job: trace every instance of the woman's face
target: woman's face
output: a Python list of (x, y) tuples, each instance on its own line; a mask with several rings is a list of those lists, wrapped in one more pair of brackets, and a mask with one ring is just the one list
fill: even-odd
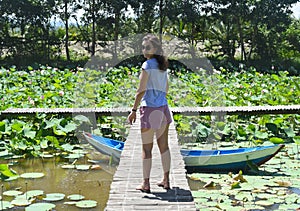
[(156, 53), (157, 49), (157, 48), (154, 47), (150, 41), (146, 40), (142, 42), (142, 50), (144, 57), (148, 59), (152, 58), (155, 53)]

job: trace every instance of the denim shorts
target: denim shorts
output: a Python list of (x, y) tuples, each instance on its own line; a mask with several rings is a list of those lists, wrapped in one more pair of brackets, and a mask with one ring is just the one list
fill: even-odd
[(155, 129), (159, 129), (163, 126), (172, 122), (172, 119), (170, 111), (168, 105), (163, 105), (165, 106), (157, 107), (150, 107), (144, 106), (140, 107), (140, 112), (141, 128), (148, 128)]

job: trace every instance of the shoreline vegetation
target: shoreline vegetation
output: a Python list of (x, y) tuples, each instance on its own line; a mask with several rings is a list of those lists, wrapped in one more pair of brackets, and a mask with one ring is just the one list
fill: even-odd
[[(113, 51), (113, 59), (123, 60), (120, 48), (110, 48), (111, 41), (117, 43), (123, 39), (130, 39), (145, 33), (153, 33), (165, 36), (166, 40), (176, 38), (188, 46), (188, 50), (192, 59), (199, 59), (198, 51), (201, 57), (209, 59), (216, 69), (223, 67), (227, 69), (237, 68), (241, 65), (248, 67), (254, 67), (260, 71), (268, 70), (281, 71), (287, 71), (293, 74), (299, 74), (300, 65), (299, 36), (299, 28), (300, 20), (293, 16), (291, 8), (297, 1), (224, 1), (215, 0), (208, 3), (201, 1), (180, 1), (158, 0), (150, 2), (142, 1), (138, 2), (123, 0), (122, 2), (114, 0), (109, 1), (91, 2), (77, 0), (71, 2), (55, 1), (47, 2), (29, 1), (22, 4), (12, 1), (0, 5), (3, 16), (0, 23), (3, 29), (0, 34), (0, 65), (8, 68), (14, 65), (23, 69), (30, 65), (40, 64), (63, 68), (70, 68), (83, 67), (90, 58), (96, 57), (99, 49), (104, 48), (105, 52), (101, 53), (100, 59), (107, 58)], [(130, 52), (130, 57), (140, 55), (139, 39), (133, 39), (131, 44), (136, 47), (138, 51)], [(52, 25), (54, 19), (63, 21), (63, 25), (56, 27)], [(187, 46), (181, 46), (176, 43), (174, 47), (186, 50)], [(173, 60), (181, 59), (174, 55)], [(70, 19), (76, 20), (71, 24)], [(158, 10), (153, 10), (154, 6)], [(128, 15), (129, 10), (132, 15)]]

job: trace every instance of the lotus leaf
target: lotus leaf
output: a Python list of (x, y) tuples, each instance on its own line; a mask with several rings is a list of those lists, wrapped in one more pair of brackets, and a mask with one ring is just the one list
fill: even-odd
[(34, 179), (44, 177), (44, 173), (32, 172), (30, 173), (24, 173), (20, 175), (21, 178), (30, 179)]
[(68, 154), (70, 155), (65, 156), (65, 158), (70, 159), (77, 159), (85, 156), (82, 154)]
[(8, 196), (15, 196), (20, 195), (23, 193), (21, 191), (11, 190), (3, 192), (3, 195)]
[(6, 182), (16, 180), (21, 177), (18, 175), (17, 176), (13, 176), (6, 179), (3, 181), (8, 181)]
[(240, 201), (253, 201), (254, 197), (254, 196), (250, 194), (252, 193), (246, 192), (239, 192), (239, 193), (235, 195), (235, 199), (239, 200)]
[(196, 197), (196, 199), (194, 195), (193, 194), (194, 200), (195, 202), (200, 204), (204, 204), (209, 200), (207, 198), (203, 198), (199, 197), (200, 198)]
[(76, 207), (83, 208), (93, 208), (97, 206), (97, 201), (91, 200), (83, 200), (81, 201), (80, 201), (76, 203)]
[(86, 170), (89, 170), (91, 167), (91, 165), (75, 165), (75, 168), (78, 170), (84, 170), (82, 171)]
[(34, 203), (36, 204), (32, 204), (24, 209), (26, 210), (24, 211), (49, 211), (53, 210), (56, 206), (55, 204), (47, 203)]
[(255, 204), (258, 205), (266, 207), (274, 205), (274, 202), (267, 200), (258, 200), (260, 201), (256, 201)]
[(50, 194), (46, 194), (46, 198), (43, 198), (43, 200), (48, 201), (59, 201), (64, 199), (65, 195), (66, 194), (58, 193), (48, 193)]
[(203, 190), (199, 191), (192, 191), (192, 196), (195, 198), (208, 198), (206, 197), (210, 198), (209, 197), (206, 191), (201, 191)]
[(21, 198), (17, 198), (13, 200), (12, 199), (11, 204), (16, 206), (20, 206), (24, 207), (22, 206), (27, 206), (31, 204), (32, 204), (33, 200), (29, 200)]
[(63, 165), (62, 168), (65, 169), (75, 169), (76, 167), (76, 165), (71, 164), (67, 165), (69, 164), (65, 165)]
[(26, 192), (26, 194), (25, 192), (23, 196), (26, 196), (28, 198), (40, 196), (44, 194), (44, 191), (42, 190), (30, 190)]
[(63, 204), (68, 205), (76, 205), (77, 202), (75, 201), (66, 201), (68, 202), (64, 202)]
[(81, 200), (85, 198), (83, 195), (77, 194), (73, 194), (66, 197), (68, 198), (68, 199), (72, 201), (76, 201)]
[(278, 209), (281, 210), (295, 210), (299, 209), (299, 204), (286, 204), (282, 203), (284, 204), (280, 204)]
[(10, 203), (12, 202), (6, 201), (2, 201), (1, 199), (0, 206), (0, 210), (4, 210), (11, 209), (15, 206), (14, 205)]

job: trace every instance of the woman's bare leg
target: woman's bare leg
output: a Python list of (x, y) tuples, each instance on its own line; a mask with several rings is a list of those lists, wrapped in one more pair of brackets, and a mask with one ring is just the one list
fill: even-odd
[(142, 128), (141, 131), (142, 141), (143, 145), (142, 150), (143, 168), (143, 176), (144, 180), (143, 185), (145, 189), (150, 189), (150, 183), (149, 181), (152, 164), (152, 154), (153, 142), (154, 132), (152, 129)]
[(169, 124), (163, 126), (158, 130), (156, 131), (157, 143), (160, 151), (161, 157), (162, 167), (163, 165), (164, 177), (162, 183), (160, 183), (160, 186), (162, 186), (167, 189), (169, 188), (169, 177), (171, 158), (168, 143), (168, 136)]

